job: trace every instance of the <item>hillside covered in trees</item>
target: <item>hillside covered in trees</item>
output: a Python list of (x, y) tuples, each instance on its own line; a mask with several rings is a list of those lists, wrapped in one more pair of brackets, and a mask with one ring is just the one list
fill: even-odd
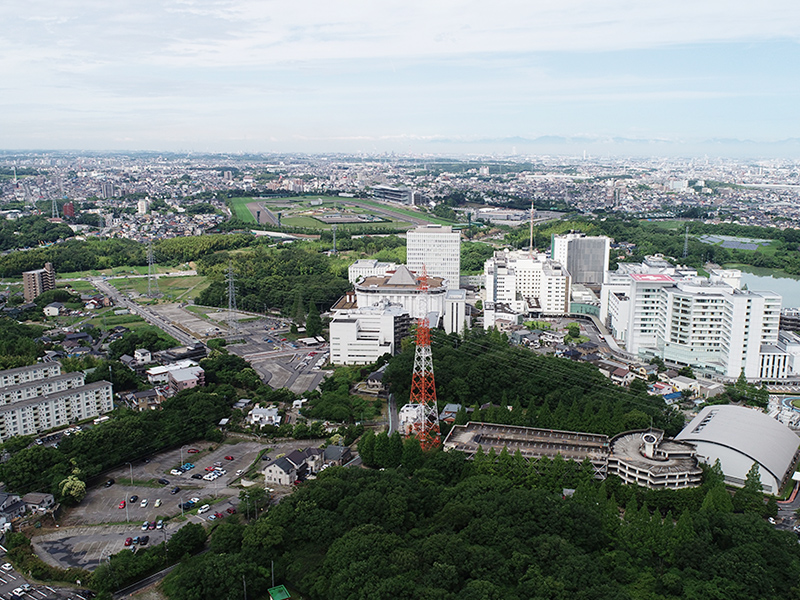
[[(438, 401), (442, 403), (451, 402), (474, 408), (470, 420), (569, 430), (574, 430), (613, 435), (623, 431), (654, 426), (665, 430), (669, 436), (677, 434), (684, 425), (683, 414), (665, 404), (662, 398), (648, 395), (644, 385), (633, 385), (629, 390), (613, 385), (592, 365), (559, 358), (534, 354), (527, 350), (510, 346), (504, 334), (473, 329), (462, 336), (432, 331), (432, 348)], [(414, 356), (414, 345), (409, 345), (389, 362), (385, 376), (400, 404), (406, 402), (409, 395)], [(467, 413), (462, 411), (455, 422), (466, 423)]]
[[(742, 600), (797, 597), (800, 574), (800, 547), (794, 534), (774, 530), (762, 517), (759, 498), (736, 511), (718, 473), (710, 472), (704, 487), (680, 492), (643, 490), (612, 479), (602, 483), (592, 480), (587, 471), (565, 463), (532, 465), (508, 455), (472, 462), (457, 453), (422, 454), (418, 446), (404, 449), (403, 466), (382, 471), (336, 468), (325, 470), (316, 481), (307, 482), (257, 520), (245, 526), (231, 519), (216, 526), (210, 536), (210, 551), (187, 560), (168, 576), (162, 588), (172, 600), (240, 597), (243, 577), (250, 597), (260, 597), (271, 584), (269, 566), (273, 560), (276, 583), (285, 583), (312, 600), (400, 599), (481, 600), (648, 598), (654, 600), (678, 598)], [(577, 490), (570, 498), (561, 495), (565, 486)]]

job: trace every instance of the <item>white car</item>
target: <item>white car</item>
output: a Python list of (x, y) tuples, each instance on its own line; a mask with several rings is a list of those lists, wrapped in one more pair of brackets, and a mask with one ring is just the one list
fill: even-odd
[(190, 502), (195, 503), (199, 503), (200, 499), (198, 497), (194, 497), (190, 499)]
[(170, 472), (170, 474), (174, 476), (178, 476), (182, 475), (182, 471), (180, 471), (176, 469), (172, 469)]
[(210, 509), (210, 506), (207, 504), (205, 504), (198, 509), (198, 514), (202, 514), (206, 512)]
[(9, 563), (4, 563), (0, 568), (1, 568), (5, 571), (9, 571), (13, 570), (13, 566)]
[(203, 476), (203, 478), (204, 480), (211, 481), (215, 478), (214, 477), (211, 473), (209, 473)]
[(160, 498), (156, 500), (154, 506), (157, 508), (161, 506), (161, 502), (162, 502)]
[(143, 507), (147, 507), (148, 503), (148, 499), (144, 498), (140, 503), (140, 507), (145, 508)]

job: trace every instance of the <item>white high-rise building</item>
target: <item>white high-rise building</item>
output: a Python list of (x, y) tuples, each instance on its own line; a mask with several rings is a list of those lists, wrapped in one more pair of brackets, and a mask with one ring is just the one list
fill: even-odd
[(383, 276), (389, 272), (397, 270), (397, 264), (393, 263), (381, 262), (375, 259), (359, 259), (349, 266), (348, 271), (348, 278), (350, 283), (354, 284), (364, 277)]
[(778, 347), (778, 340), (781, 297), (772, 292), (747, 291), (738, 289), (736, 271), (713, 271), (710, 278), (692, 277), (678, 279), (663, 273), (628, 274), (628, 290), (615, 292), (609, 295), (608, 311), (612, 334), (622, 343), (627, 351), (642, 358), (657, 356), (665, 360), (712, 371), (725, 377), (736, 378), (743, 372), (748, 379), (781, 379), (792, 373), (793, 355)]
[(458, 289), (460, 273), (460, 232), (454, 231), (451, 226), (429, 225), (421, 226), (407, 233), (407, 265), (409, 269), (417, 274), (421, 274), (424, 265), (429, 276), (439, 277), (445, 280), (445, 285), (450, 289)]
[(599, 284), (603, 282), (605, 272), (608, 268), (609, 263), (611, 239), (605, 236), (586, 236), (585, 234), (572, 232), (567, 234), (552, 236), (551, 251), (552, 259), (560, 263), (570, 275), (572, 283), (591, 284)]
[(374, 306), (337, 311), (330, 323), (330, 360), (332, 364), (348, 365), (373, 363), (381, 356), (387, 353), (393, 355), (398, 348), (402, 337), (408, 335), (411, 319), (405, 309), (398, 305), (385, 302)]
[(496, 251), (493, 257), (486, 261), (484, 268), (487, 302), (507, 305), (512, 311), (522, 314), (536, 313), (544, 315), (558, 315), (568, 313), (571, 285), (570, 274), (558, 263), (549, 259), (543, 254), (531, 255), (525, 251)]

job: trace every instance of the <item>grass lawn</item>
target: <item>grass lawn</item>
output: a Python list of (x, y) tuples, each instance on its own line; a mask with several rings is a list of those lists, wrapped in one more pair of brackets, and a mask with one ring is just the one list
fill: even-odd
[[(177, 277), (158, 277), (158, 290), (162, 294), (161, 299), (168, 301), (176, 301), (193, 299), (204, 289), (210, 285), (210, 281), (205, 276), (181, 276)], [(146, 296), (148, 288), (148, 278), (137, 278), (135, 279), (118, 279), (111, 282), (117, 289), (124, 293), (131, 291)]]
[(330, 229), (330, 226), (312, 217), (303, 215), (299, 215), (297, 216), (285, 216), (281, 218), (281, 224), (290, 227), (297, 227), (317, 229)]
[(118, 326), (123, 326), (131, 329), (135, 329), (146, 325), (146, 323), (141, 317), (132, 314), (118, 315), (114, 315), (112, 311), (103, 315), (98, 315), (89, 320), (89, 323), (100, 328), (112, 328)]
[(238, 197), (229, 199), (229, 204), (236, 218), (246, 223), (256, 223), (255, 217), (247, 207), (247, 205), (253, 203), (254, 199), (251, 197)]
[[(75, 291), (79, 293), (96, 291), (95, 286), (91, 282), (85, 281), (73, 281), (71, 282), (64, 282), (63, 285), (64, 287), (69, 286)], [(58, 286), (61, 287), (61, 285)]]

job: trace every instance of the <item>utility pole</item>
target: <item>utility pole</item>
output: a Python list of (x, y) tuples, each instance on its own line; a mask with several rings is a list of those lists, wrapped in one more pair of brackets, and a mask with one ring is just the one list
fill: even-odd
[(155, 269), (155, 265), (152, 244), (152, 240), (148, 242), (147, 256), (148, 264), (148, 298), (153, 298), (159, 295), (158, 284)]

